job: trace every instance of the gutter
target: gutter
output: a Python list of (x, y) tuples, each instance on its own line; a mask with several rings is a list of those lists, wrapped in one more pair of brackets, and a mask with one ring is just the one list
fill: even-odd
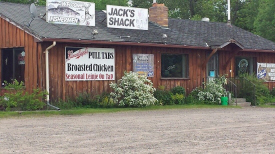
[(55, 46), (56, 45), (56, 41), (54, 41), (53, 44), (46, 48), (45, 52), (46, 56), (45, 54), (46, 58), (46, 84), (47, 98), (46, 96), (47, 105), (57, 110), (59, 110), (61, 109), (57, 107), (50, 104), (49, 101), (49, 97), (50, 93), (49, 88), (49, 57), (48, 59), (49, 50)]
[(275, 50), (274, 49), (270, 50), (272, 49), (267, 50), (261, 49), (245, 49), (241, 51), (246, 52), (254, 52), (267, 53), (275, 53)]
[(57, 39), (47, 38), (42, 40), (44, 41), (42, 42), (52, 42), (54, 41), (62, 43), (71, 43), (88, 44), (95, 44), (110, 45), (114, 45), (131, 46), (138, 46), (155, 47), (160, 47), (173, 48), (177, 48), (194, 49), (199, 49), (208, 50), (212, 49), (210, 47), (196, 46), (183, 45), (171, 44), (165, 44), (165, 42), (159, 43), (153, 43), (135, 42), (119, 42), (108, 40), (84, 40), (66, 39)]

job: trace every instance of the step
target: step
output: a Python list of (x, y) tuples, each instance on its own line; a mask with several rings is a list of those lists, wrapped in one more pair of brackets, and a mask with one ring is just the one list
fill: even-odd
[(250, 107), (251, 106), (251, 102), (237, 102), (237, 106), (244, 107)]
[(244, 107), (250, 107), (251, 106), (251, 102), (246, 102), (246, 99), (244, 98), (235, 98), (234, 97), (235, 101), (234, 103), (231, 103), (231, 105), (236, 105), (237, 102), (237, 106)]
[(239, 103), (243, 102), (246, 102), (246, 98), (234, 98), (236, 102), (237, 100), (237, 103), (241, 102)]

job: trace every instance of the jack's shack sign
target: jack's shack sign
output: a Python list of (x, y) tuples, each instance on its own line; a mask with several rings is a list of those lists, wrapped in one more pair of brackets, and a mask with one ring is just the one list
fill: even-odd
[(76, 81), (97, 80), (115, 80), (115, 54), (114, 49), (110, 48), (91, 48), (71, 47), (66, 47), (65, 50), (65, 60), (66, 58), (65, 67), (65, 80), (68, 81)]
[(111, 5), (107, 5), (107, 27), (112, 28), (130, 29), (147, 30), (148, 30), (148, 9), (136, 8), (129, 7), (115, 6)]

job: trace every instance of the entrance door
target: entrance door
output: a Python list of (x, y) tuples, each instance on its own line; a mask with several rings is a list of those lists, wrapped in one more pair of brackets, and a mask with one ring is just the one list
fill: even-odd
[(208, 81), (212, 81), (213, 79), (218, 77), (218, 72), (219, 68), (218, 61), (218, 53), (215, 53), (210, 59), (207, 64), (207, 75)]

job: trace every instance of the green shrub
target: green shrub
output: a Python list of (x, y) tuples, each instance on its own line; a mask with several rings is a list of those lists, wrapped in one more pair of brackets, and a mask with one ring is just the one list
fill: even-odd
[(171, 91), (174, 95), (177, 94), (182, 94), (184, 97), (185, 93), (185, 89), (184, 88), (180, 86), (177, 86), (173, 88), (172, 87)]
[(14, 80), (13, 83), (7, 83), (5, 80), (5, 89), (9, 91), (8, 92), (4, 94), (0, 103), (0, 106), (4, 107), (7, 111), (14, 109), (25, 111), (26, 110), (35, 110), (42, 109), (45, 105), (45, 103), (41, 100), (44, 100), (46, 97), (47, 92), (45, 91), (41, 91), (38, 87), (37, 89), (33, 89), (33, 92), (29, 94), (28, 92), (25, 92), (25, 88), (23, 82), (19, 82), (16, 80)]
[(58, 107), (62, 110), (63, 109), (70, 109), (78, 107), (77, 106), (76, 101), (74, 101), (71, 99), (63, 100), (61, 99), (55, 102), (53, 102), (53, 105)]
[(180, 86), (177, 86), (171, 89), (172, 97), (171, 95), (174, 104), (184, 104), (185, 89), (184, 88)]
[(110, 108), (117, 107), (117, 103), (115, 103), (115, 102), (112, 97), (111, 97), (109, 93), (105, 93), (106, 92), (102, 93), (102, 94), (95, 97), (94, 101), (96, 101), (96, 106), (100, 108)]
[(169, 91), (167, 91), (163, 89), (158, 89), (154, 92), (154, 96), (158, 101), (159, 105), (170, 105), (174, 104), (172, 98), (172, 93)]
[(110, 86), (115, 91), (110, 93), (110, 94), (114, 101), (115, 102), (120, 106), (127, 107), (142, 107), (152, 105), (154, 105), (157, 101), (153, 94), (155, 90), (151, 81), (152, 80), (147, 79), (147, 77), (143, 75), (139, 76), (138, 74), (133, 72), (129, 72), (129, 73), (125, 72), (123, 77), (117, 82), (119, 83), (111, 83)]
[[(38, 89), (33, 89), (33, 92), (29, 94), (27, 93), (29, 92), (27, 92), (21, 96), (23, 98), (21, 102), (18, 102), (18, 107), (22, 110), (26, 110), (28, 111), (42, 109), (45, 105), (45, 103), (41, 101), (44, 100), (45, 100), (47, 92), (45, 91), (41, 91), (41, 90), (37, 88)], [(9, 98), (11, 98), (10, 96)]]
[[(271, 99), (270, 91), (269, 90), (266, 84), (264, 84), (264, 81), (257, 78), (257, 76), (253, 74), (249, 74), (245, 73), (247, 74), (242, 74), (240, 75), (240, 79), (242, 86), (241, 91), (239, 95), (239, 97), (244, 97), (249, 102), (256, 105), (259, 104), (261, 105), (262, 104), (270, 103)], [(254, 95), (257, 97), (256, 98), (256, 102), (252, 102), (254, 101)], [(251, 82), (246, 82), (248, 81), (247, 80), (250, 81)], [(255, 90), (255, 94), (254, 93), (254, 89)], [(255, 88), (254, 86), (255, 84)], [(252, 83), (254, 84), (251, 84)]]
[[(12, 96), (10, 99), (9, 94), (4, 94), (4, 95), (2, 98), (1, 96), (0, 105), (3, 110), (9, 111), (13, 108), (17, 107), (17, 101), (14, 101), (14, 97), (16, 96)], [(21, 93), (16, 93), (14, 94), (18, 94), (17, 97), (17, 99), (19, 94), (20, 96), (20, 94)], [(20, 97), (19, 95), (19, 99)]]
[(184, 96), (185, 95), (181, 94), (175, 93), (177, 94), (174, 94), (171, 96), (174, 104), (184, 104)]
[(97, 103), (100, 96), (96, 95), (97, 96), (93, 96), (90, 94), (85, 92), (83, 93), (78, 93), (78, 95), (75, 100), (76, 102), (76, 107), (94, 108), (98, 107), (97, 106)]
[(109, 108), (116, 107), (117, 104), (116, 104), (112, 98), (107, 96), (103, 96), (99, 102), (98, 103), (98, 107), (103, 108)]
[(85, 92), (83, 93), (79, 93), (75, 99), (71, 99), (71, 98), (64, 100), (60, 100), (54, 103), (53, 104), (61, 109), (65, 109), (80, 108), (106, 108), (117, 107), (117, 105), (113, 100), (108, 93), (104, 93), (100, 95), (92, 96), (92, 95)]
[(203, 104), (203, 101), (200, 101), (198, 97), (198, 93), (203, 90), (202, 89), (201, 87), (196, 87), (198, 88), (193, 89), (189, 95), (185, 98), (185, 104), (193, 104), (191, 105), (198, 104)]
[(275, 87), (273, 87), (270, 91), (270, 95), (273, 97), (275, 97)]

